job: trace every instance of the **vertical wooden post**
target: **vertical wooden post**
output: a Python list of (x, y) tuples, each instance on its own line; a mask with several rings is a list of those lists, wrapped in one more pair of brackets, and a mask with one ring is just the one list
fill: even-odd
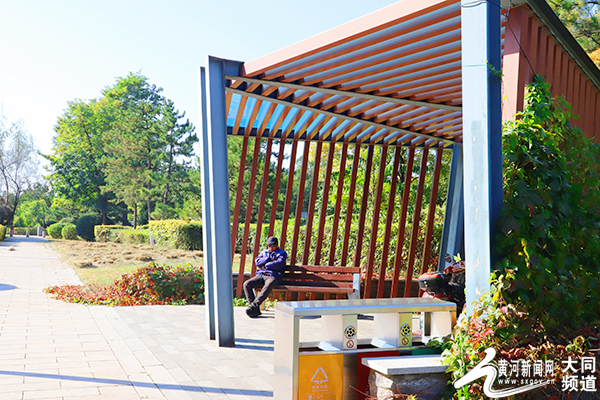
[[(396, 188), (397, 186), (398, 170), (401, 157), (402, 148), (398, 146), (395, 148), (393, 165), (392, 170), (392, 175), (386, 220), (385, 231), (384, 237), (386, 238), (383, 245), (381, 267), (379, 282), (377, 293), (377, 298), (383, 298), (384, 287), (385, 273), (387, 269), (388, 261), (389, 248), (393, 216), (395, 208)], [(396, 281), (392, 281), (392, 286), (397, 285)]]
[[(375, 256), (375, 252), (377, 245), (377, 240), (379, 224), (379, 215), (381, 206), (383, 187), (383, 183), (385, 179), (385, 169), (387, 162), (387, 146), (381, 146), (381, 155), (378, 174), (378, 179), (374, 203), (373, 217), (371, 227), (371, 235), (367, 260), (367, 270), (366, 277), (372, 277), (374, 269)], [(371, 290), (372, 279), (366, 279), (365, 284), (365, 292), (370, 294)], [(383, 273), (383, 279), (381, 279), (382, 274), (380, 273), (378, 285), (378, 293), (380, 285), (382, 288), (385, 278), (385, 270)]]
[(347, 266), (347, 258), (349, 250), (349, 240), (351, 228), (354, 205), (354, 201), (356, 188), (356, 183), (360, 160), (360, 145), (356, 143), (354, 150), (354, 156), (352, 168), (352, 173), (350, 183), (349, 196), (346, 213), (343, 245), (341, 257), (341, 266)]
[[(396, 297), (397, 291), (397, 286), (400, 276), (400, 271), (402, 267), (402, 259), (405, 235), (408, 207), (412, 178), (412, 172), (415, 155), (415, 148), (411, 147), (409, 151), (406, 167), (402, 201), (400, 217), (395, 256), (394, 269), (392, 283), (391, 298)], [(405, 281), (405, 292), (407, 284), (411, 288), (409, 283)]]
[(426, 229), (424, 246), (421, 269), (421, 274), (426, 273), (429, 262), (433, 232), (434, 220), (435, 220), (436, 202), (438, 195), (438, 191), (442, 157), (443, 153), (443, 147), (438, 147), (436, 154), (436, 158), (433, 175), (430, 199), (428, 212)]

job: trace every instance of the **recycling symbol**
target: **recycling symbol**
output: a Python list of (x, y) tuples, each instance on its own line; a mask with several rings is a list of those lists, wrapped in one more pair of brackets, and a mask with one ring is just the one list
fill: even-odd
[(356, 335), (356, 328), (353, 326), (349, 326), (345, 329), (344, 333), (346, 338), (349, 339), (354, 338)]

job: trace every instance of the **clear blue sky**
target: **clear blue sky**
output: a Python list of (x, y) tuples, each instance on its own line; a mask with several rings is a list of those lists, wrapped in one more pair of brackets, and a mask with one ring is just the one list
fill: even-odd
[(69, 100), (97, 98), (104, 87), (112, 85), (117, 78), (139, 70), (154, 84), (164, 89), (163, 93), (198, 127), (197, 67), (205, 64), (207, 55), (243, 61), (251, 60), (396, 2), (396, 0), (184, 0), (180, 1), (138, 0), (107, 0), (97, 1), (75, 0), (0, 0), (0, 104), (9, 120), (21, 119), (42, 153), (50, 153), (52, 146), (53, 128)]

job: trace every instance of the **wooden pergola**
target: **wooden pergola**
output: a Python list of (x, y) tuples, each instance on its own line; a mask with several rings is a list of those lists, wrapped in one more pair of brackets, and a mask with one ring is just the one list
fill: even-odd
[[(292, 264), (357, 265), (366, 257), (363, 297), (409, 296), (414, 274), (430, 268), (430, 260), (461, 252), (467, 261), (467, 300), (469, 304), (487, 289), (492, 256), (493, 223), (502, 204), (502, 159), (501, 120), (522, 109), (525, 86), (537, 72), (553, 85), (553, 94), (564, 94), (582, 117), (576, 123), (589, 137), (595, 136), (600, 82), (598, 71), (543, 0), (517, 2), (450, 0), (403, 1), (248, 63), (208, 57), (208, 71), (199, 70), (203, 121), (202, 156), (205, 265), (209, 332), (222, 346), (234, 345), (231, 276), (236, 241), (241, 240), (237, 296), (240, 292), (247, 257), (253, 259), (261, 248), (258, 238), (250, 248), (250, 220), (256, 220), (256, 232), (279, 236)], [(242, 138), (242, 163), (237, 187), (229, 188), (227, 165), (227, 136)], [(444, 225), (437, 254), (431, 254), (436, 200), (441, 190), (447, 198)], [(438, 187), (443, 153), (451, 153), (449, 187)], [(261, 182), (249, 181), (250, 193), (241, 196), (246, 168), (252, 177), (262, 173)], [(384, 291), (385, 270), (393, 270), (391, 290)], [(419, 225), (425, 228), (422, 249), (417, 249)], [(364, 162), (364, 181), (356, 180), (360, 162)], [(424, 196), (429, 196), (429, 209), (421, 213)], [(333, 228), (325, 232), (328, 209)], [(229, 209), (230, 195), (236, 198), (234, 210)], [(240, 219), (244, 221), (240, 238), (237, 233)], [(325, 235), (331, 236), (326, 248), (322, 244)], [(398, 293), (397, 281), (407, 282)], [(258, 162), (263, 147), (265, 163)], [(253, 165), (244, 165), (250, 153)], [(351, 231), (356, 234), (356, 242), (350, 241)], [(426, 194), (425, 180), (432, 181)], [(377, 233), (385, 239), (378, 245)], [(269, 173), (273, 157), (274, 175)]]

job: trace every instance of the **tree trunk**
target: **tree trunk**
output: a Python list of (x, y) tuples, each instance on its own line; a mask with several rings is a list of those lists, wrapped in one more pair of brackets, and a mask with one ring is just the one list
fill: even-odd
[(133, 224), (135, 230), (137, 227), (137, 203), (135, 203), (134, 206), (134, 211)]
[(150, 196), (148, 196), (147, 201), (148, 217), (148, 222), (150, 222), (151, 218), (151, 200)]

